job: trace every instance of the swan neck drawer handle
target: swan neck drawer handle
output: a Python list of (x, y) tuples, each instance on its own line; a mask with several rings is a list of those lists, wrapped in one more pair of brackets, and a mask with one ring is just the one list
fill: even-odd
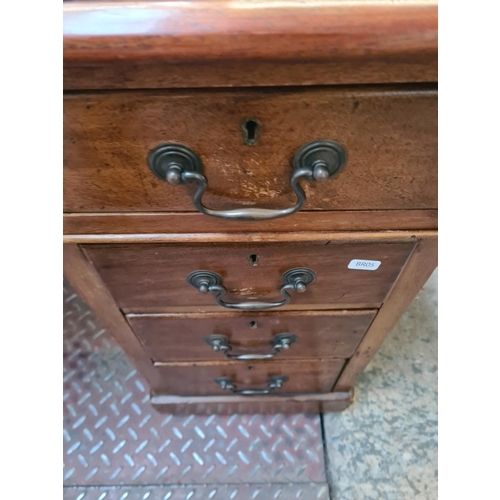
[(226, 358), (233, 360), (249, 361), (253, 361), (269, 359), (276, 357), (283, 349), (289, 349), (291, 345), (299, 339), (296, 336), (288, 333), (273, 335), (272, 342), (272, 349), (270, 353), (264, 354), (253, 353), (236, 355), (231, 353), (232, 349), (228, 337), (221, 335), (210, 335), (204, 338), (204, 342), (212, 347), (213, 350), (222, 352)]
[(249, 311), (256, 311), (279, 307), (287, 305), (291, 298), (289, 291), (305, 292), (308, 285), (314, 282), (316, 275), (312, 270), (305, 268), (294, 268), (285, 272), (281, 278), (283, 284), (279, 291), (283, 298), (282, 300), (272, 302), (250, 301), (234, 303), (224, 301), (223, 298), (228, 291), (222, 284), (222, 279), (218, 274), (211, 271), (201, 270), (195, 271), (189, 274), (187, 278), (187, 283), (197, 289), (202, 295), (211, 292), (216, 294), (215, 299), (218, 305), (226, 308)]
[(230, 391), (234, 394), (246, 396), (261, 395), (265, 395), (269, 394), (274, 390), (282, 387), (284, 383), (289, 379), (285, 376), (272, 376), (268, 378), (267, 389), (248, 389), (238, 390), (232, 378), (226, 377), (219, 377), (214, 380), (219, 385), (221, 389)]
[(249, 208), (239, 208), (227, 210), (214, 210), (207, 207), (202, 203), (202, 197), (208, 187), (208, 181), (203, 172), (203, 165), (201, 160), (195, 152), (185, 146), (173, 143), (168, 143), (158, 146), (149, 153), (148, 160), (149, 167), (157, 177), (173, 186), (194, 182), (198, 184), (193, 197), (193, 204), (198, 211), (206, 215), (227, 220), (250, 221), (258, 221), (269, 220), (287, 216), (299, 211), (307, 200), (305, 194), (298, 182), (302, 178), (310, 181), (323, 182), (339, 173), (345, 165), (347, 156), (344, 148), (334, 141), (321, 140), (311, 142), (300, 148), (293, 157), (293, 172), (290, 179), (290, 185), (297, 197), (297, 202), (292, 207), (281, 209)]

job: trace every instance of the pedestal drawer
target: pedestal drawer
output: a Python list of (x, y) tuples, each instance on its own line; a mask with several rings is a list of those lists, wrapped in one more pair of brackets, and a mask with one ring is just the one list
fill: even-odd
[(275, 358), (279, 359), (320, 358), (347, 358), (351, 357), (376, 314), (375, 310), (341, 311), (323, 311), (248, 313), (159, 314), (155, 315), (129, 315), (127, 318), (139, 340), (153, 361), (220, 360), (227, 359), (254, 360)]
[(273, 360), (265, 362), (247, 362), (227, 361), (222, 363), (212, 362), (172, 365), (156, 363), (159, 376), (158, 386), (153, 388), (155, 393), (175, 395), (202, 395), (241, 394), (244, 390), (246, 395), (259, 395), (286, 393), (326, 393), (331, 391), (344, 365), (345, 360), (331, 359), (327, 360), (321, 359), (317, 360), (291, 361)]
[[(297, 243), (173, 244), (84, 245), (85, 252), (120, 307), (127, 313), (176, 312), (186, 308), (196, 311), (235, 309), (255, 311), (285, 305), (289, 308), (320, 308), (324, 309), (377, 308), (384, 300), (396, 280), (415, 245), (415, 241), (385, 242), (382, 236), (379, 241), (334, 242), (329, 240)], [(215, 284), (214, 273), (225, 294), (208, 287), (202, 288), (203, 277), (212, 276), (206, 283)], [(188, 280), (195, 273), (201, 279)], [(295, 280), (295, 274), (306, 277)]]

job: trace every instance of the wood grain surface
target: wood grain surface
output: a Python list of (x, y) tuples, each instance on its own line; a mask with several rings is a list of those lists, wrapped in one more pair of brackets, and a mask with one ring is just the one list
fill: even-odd
[[(242, 207), (287, 208), (297, 201), (290, 185), (293, 156), (300, 147), (309, 142), (320, 139), (335, 140), (347, 150), (347, 164), (341, 173), (323, 183), (301, 181), (307, 200), (302, 210), (398, 210), (437, 209), (437, 94), (435, 90), (355, 89), (324, 88), (305, 90), (262, 90), (116, 93), (68, 95), (64, 103), (64, 208), (66, 212), (197, 212), (191, 201), (196, 184), (172, 186), (157, 178), (149, 169), (147, 159), (150, 150), (167, 141), (191, 147), (201, 158), (209, 187), (202, 201), (213, 210)], [(243, 144), (241, 124), (247, 118), (257, 119), (261, 125), (257, 142), (251, 146)]]
[[(418, 231), (420, 230), (394, 231), (395, 230), (373, 232), (369, 231), (347, 231), (343, 232), (333, 231), (293, 231), (271, 232), (258, 232), (258, 224), (255, 231), (242, 232), (194, 233), (188, 232), (133, 234), (98, 234), (64, 235), (64, 242), (71, 243), (135, 243), (205, 243), (290, 242), (316, 242), (323, 241), (326, 245), (326, 241), (337, 242), (407, 242), (411, 241), (416, 242), (417, 238), (435, 234), (435, 230)], [(188, 231), (189, 227), (184, 229)]]
[[(208, 270), (219, 274), (228, 293), (224, 300), (231, 302), (237, 302), (260, 299), (267, 301), (280, 300), (279, 290), (282, 285), (281, 277), (284, 272), (292, 268), (305, 267), (312, 269), (317, 275), (316, 281), (307, 287), (304, 293), (291, 292), (292, 297), (288, 307), (299, 305), (330, 304), (382, 303), (415, 246), (415, 241), (382, 243), (372, 242), (339, 243), (327, 239), (327, 241), (295, 243), (199, 244), (180, 245), (176, 244), (83, 245), (85, 252), (120, 307), (136, 313), (144, 313), (144, 308), (181, 307), (197, 306), (201, 310), (207, 306), (217, 306), (212, 293), (203, 295), (185, 281), (189, 273), (199, 270)], [(352, 259), (363, 259), (381, 261), (380, 267), (375, 271), (364, 271), (348, 269), (348, 265)], [(253, 254), (258, 260), (258, 264), (253, 266), (250, 259)]]
[(265, 362), (238, 362), (234, 361), (214, 362), (205, 362), (163, 365), (155, 363), (159, 378), (158, 386), (153, 387), (153, 392), (184, 396), (195, 395), (203, 396), (232, 394), (227, 390), (223, 390), (214, 380), (219, 377), (228, 377), (232, 379), (239, 390), (250, 389), (266, 389), (269, 376), (286, 376), (290, 379), (280, 388), (275, 390), (272, 394), (301, 393), (325, 393), (330, 392), (344, 364), (344, 360), (336, 359), (316, 359), (312, 360), (293, 361), (269, 360)]
[(354, 395), (353, 391), (347, 392), (338, 392), (314, 394), (286, 395), (279, 394), (275, 395), (246, 397), (233, 395), (225, 396), (173, 396), (162, 394), (153, 394), (151, 401), (152, 406), (158, 411), (162, 413), (187, 415), (238, 414), (245, 414), (308, 413), (322, 413), (343, 411), (352, 403)]
[[(66, 238), (76, 238), (80, 235), (96, 236), (113, 235), (145, 235), (166, 233), (170, 234), (201, 233), (217, 233), (236, 234), (241, 232), (242, 226), (241, 222), (209, 218), (202, 214), (191, 212), (180, 212), (166, 213), (154, 212), (148, 213), (126, 212), (124, 213), (69, 213), (63, 215), (63, 231)], [(245, 231), (256, 232), (265, 232), (280, 231), (286, 233), (301, 231), (327, 231), (414, 230), (437, 229), (437, 210), (400, 210), (394, 211), (300, 211), (288, 217), (244, 225)]]
[(362, 0), (354, 2), (344, 0), (268, 2), (235, 0), (231, 1), (149, 2), (68, 2), (64, 4), (64, 86), (68, 89), (185, 87), (326, 84), (437, 81), (437, 1), (407, 0), (399, 2)]
[(311, 312), (230, 313), (174, 314), (130, 315), (127, 318), (135, 333), (153, 361), (164, 361), (221, 360), (225, 359), (222, 352), (215, 351), (203, 341), (207, 335), (224, 335), (232, 347), (231, 354), (266, 354), (271, 352), (273, 343), (272, 339), (274, 335), (285, 333), (296, 335), (297, 339), (289, 349), (281, 350), (276, 359), (333, 358), (347, 358), (352, 355), (376, 314), (376, 310), (360, 311), (341, 310), (337, 311)]

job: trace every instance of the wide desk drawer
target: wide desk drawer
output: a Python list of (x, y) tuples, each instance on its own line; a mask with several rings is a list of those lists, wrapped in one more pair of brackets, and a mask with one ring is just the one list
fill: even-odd
[(173, 244), (99, 244), (83, 245), (84, 250), (121, 309), (126, 313), (146, 313), (236, 310), (255, 312), (271, 308), (323, 309), (376, 308), (383, 302), (400, 273), (415, 245), (414, 241), (394, 242), (350, 242), (316, 241), (295, 243)]
[(291, 185), (295, 154), (308, 143), (325, 140), (336, 142), (347, 153), (345, 167), (323, 183), (303, 175), (300, 182), (305, 193), (305, 202), (301, 210), (417, 210), (437, 208), (437, 90), (351, 89), (326, 89), (291, 90), (179, 91), (144, 91), (96, 94), (66, 94), (64, 101), (64, 211), (69, 212), (196, 212), (193, 197), (198, 182), (193, 180), (177, 185), (167, 184), (162, 167), (158, 178), (149, 165), (151, 152), (163, 144), (173, 144), (188, 148), (200, 159), (200, 168), (208, 184), (201, 202), (210, 209), (217, 211), (241, 208), (288, 209), (298, 201)]

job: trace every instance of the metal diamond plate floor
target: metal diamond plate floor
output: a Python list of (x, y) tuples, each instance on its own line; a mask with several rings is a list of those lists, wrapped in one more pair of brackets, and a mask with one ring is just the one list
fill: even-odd
[(64, 500), (233, 500), (251, 499), (260, 500), (290, 500), (294, 499), (307, 500), (329, 500), (327, 486), (314, 483), (310, 484), (289, 484), (285, 485), (277, 484), (255, 485), (223, 485), (157, 486), (144, 487), (140, 486), (132, 487), (87, 487), (65, 488)]
[(64, 498), (68, 500), (203, 499), (295, 499), (329, 499), (326, 483), (321, 423), (318, 415), (283, 415), (181, 416), (161, 415), (150, 408), (147, 384), (132, 366), (116, 343), (102, 327), (68, 283), (64, 283)]

